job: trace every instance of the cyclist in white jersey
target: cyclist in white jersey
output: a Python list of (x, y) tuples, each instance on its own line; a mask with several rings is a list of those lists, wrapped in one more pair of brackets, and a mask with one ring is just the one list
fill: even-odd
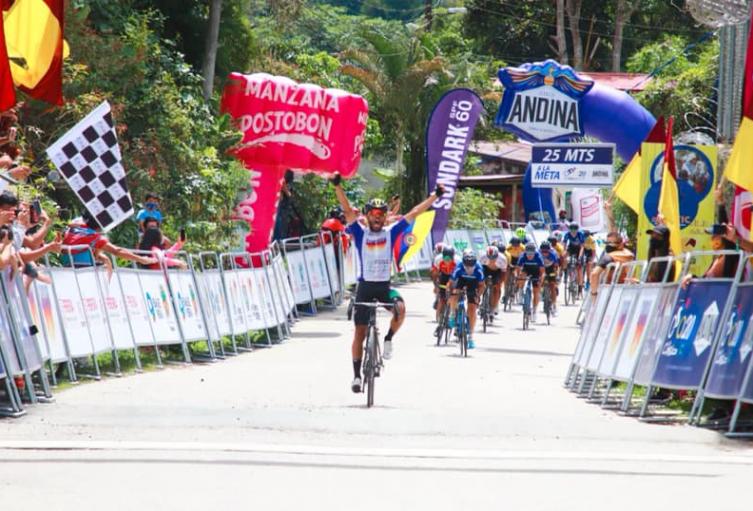
[[(405, 318), (405, 306), (401, 299), (396, 302), (390, 286), (393, 246), (400, 234), (405, 232), (418, 215), (429, 209), (432, 205), (444, 192), (444, 188), (440, 183), (430, 196), (393, 224), (385, 226), (388, 210), (388, 204), (380, 199), (372, 199), (365, 205), (364, 212), (367, 223), (366, 227), (359, 222), (340, 183), (342, 178), (337, 172), (332, 180), (338, 200), (345, 214), (348, 225), (347, 230), (353, 237), (353, 243), (361, 263), (356, 294), (356, 302), (370, 302), (374, 300), (384, 303), (390, 303), (394, 301), (397, 314), (393, 318), (388, 332), (385, 336), (383, 357), (388, 360), (392, 355), (392, 339)], [(362, 392), (361, 368), (363, 345), (367, 331), (369, 318), (369, 308), (356, 306), (354, 314), (355, 331), (352, 346), (354, 378), (350, 388), (354, 392)]]

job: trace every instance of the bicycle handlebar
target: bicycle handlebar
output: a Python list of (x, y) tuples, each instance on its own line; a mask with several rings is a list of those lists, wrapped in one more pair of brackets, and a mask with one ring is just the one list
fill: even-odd
[(387, 303), (375, 301), (371, 302), (354, 302), (354, 305), (365, 307), (376, 308), (384, 307), (387, 308), (392, 308), (396, 305), (393, 303)]

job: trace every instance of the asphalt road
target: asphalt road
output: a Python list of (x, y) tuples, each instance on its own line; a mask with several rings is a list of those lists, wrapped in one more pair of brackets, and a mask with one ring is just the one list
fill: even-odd
[(395, 340), (395, 355), (378, 381), (375, 408), (365, 409), (365, 396), (351, 394), (350, 341), (353, 329), (341, 309), (298, 321), (292, 339), (270, 349), (262, 349), (217, 363), (170, 367), (164, 370), (82, 385), (56, 394), (56, 403), (35, 406), (20, 420), (0, 420), (0, 505), (5, 509), (206, 509), (210, 508), (311, 509), (548, 509), (665, 509), (669, 507), (751, 509), (751, 498), (745, 489), (753, 474), (753, 444), (727, 440), (713, 432), (692, 427), (648, 424), (597, 407), (573, 396), (561, 386), (577, 337), (574, 308), (564, 308), (552, 325), (521, 332), (521, 312), (505, 313), (488, 334), (476, 334), (477, 347), (466, 360), (458, 357), (458, 346), (434, 347), (430, 285), (424, 282), (400, 288), (408, 304), (408, 319)]

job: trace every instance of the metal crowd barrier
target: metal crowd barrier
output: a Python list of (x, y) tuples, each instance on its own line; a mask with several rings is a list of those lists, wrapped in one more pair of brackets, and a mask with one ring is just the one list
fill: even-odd
[[(627, 414), (633, 413), (635, 388), (642, 386), (644, 393), (637, 406), (637, 416), (646, 418), (656, 388), (695, 392), (695, 398), (687, 420), (700, 426), (705, 403), (709, 399), (719, 400), (732, 411), (726, 434), (752, 436), (750, 431), (740, 431), (743, 404), (753, 405), (753, 273), (753, 257), (736, 250), (692, 252), (676, 258), (669, 257), (609, 266), (614, 275), (625, 274), (624, 283), (615, 277), (608, 284), (604, 273), (597, 298), (587, 310), (580, 337), (565, 379), (566, 387), (604, 406), (612, 406)], [(735, 257), (734, 276), (719, 278), (692, 278), (684, 289), (680, 285), (695, 258)], [(618, 383), (622, 383), (623, 395), (614, 395)], [(671, 278), (672, 268), (677, 270), (675, 279)], [(661, 273), (660, 277), (647, 278)], [(744, 425), (750, 428), (750, 420)]]
[[(112, 274), (96, 259), (89, 246), (63, 246), (69, 265), (54, 264), (48, 256), (38, 270), (52, 279), (50, 284), (35, 280), (28, 283), (28, 293), (21, 275), (8, 269), (3, 272), (0, 282), (0, 394), (4, 393), (4, 402), (0, 403), (0, 415), (16, 416), (24, 413), (24, 404), (50, 400), (52, 396), (48, 379), (57, 384), (56, 370), (60, 366), (67, 368), (68, 377), (73, 383), (81, 377), (102, 378), (98, 355), (108, 352), (112, 359), (112, 375), (121, 375), (120, 353), (132, 350), (137, 371), (141, 371), (140, 347), (154, 349), (158, 367), (164, 367), (159, 347), (179, 346), (184, 363), (203, 360), (214, 361), (253, 347), (251, 332), (263, 332), (268, 347), (273, 343), (272, 331), (280, 341), (288, 338), (296, 313), (290, 275), (281, 248), (274, 244), (260, 253), (191, 254), (183, 251), (171, 255), (185, 263), (186, 269), (172, 268), (166, 258), (161, 259), (156, 269), (141, 268), (134, 264), (119, 267), (111, 256)], [(89, 262), (75, 264), (72, 253), (87, 253)], [(324, 265), (328, 283), (335, 264)], [(239, 347), (238, 339), (243, 339), (244, 348)], [(228, 337), (230, 348), (224, 347)]]

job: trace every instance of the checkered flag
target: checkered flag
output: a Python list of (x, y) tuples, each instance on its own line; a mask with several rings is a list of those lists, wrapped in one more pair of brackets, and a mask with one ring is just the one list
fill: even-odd
[(110, 230), (131, 216), (134, 211), (126, 180), (126, 174), (121, 162), (121, 156), (109, 103), (105, 101), (78, 123), (46, 150), (48, 156), (87, 209), (105, 232)]

